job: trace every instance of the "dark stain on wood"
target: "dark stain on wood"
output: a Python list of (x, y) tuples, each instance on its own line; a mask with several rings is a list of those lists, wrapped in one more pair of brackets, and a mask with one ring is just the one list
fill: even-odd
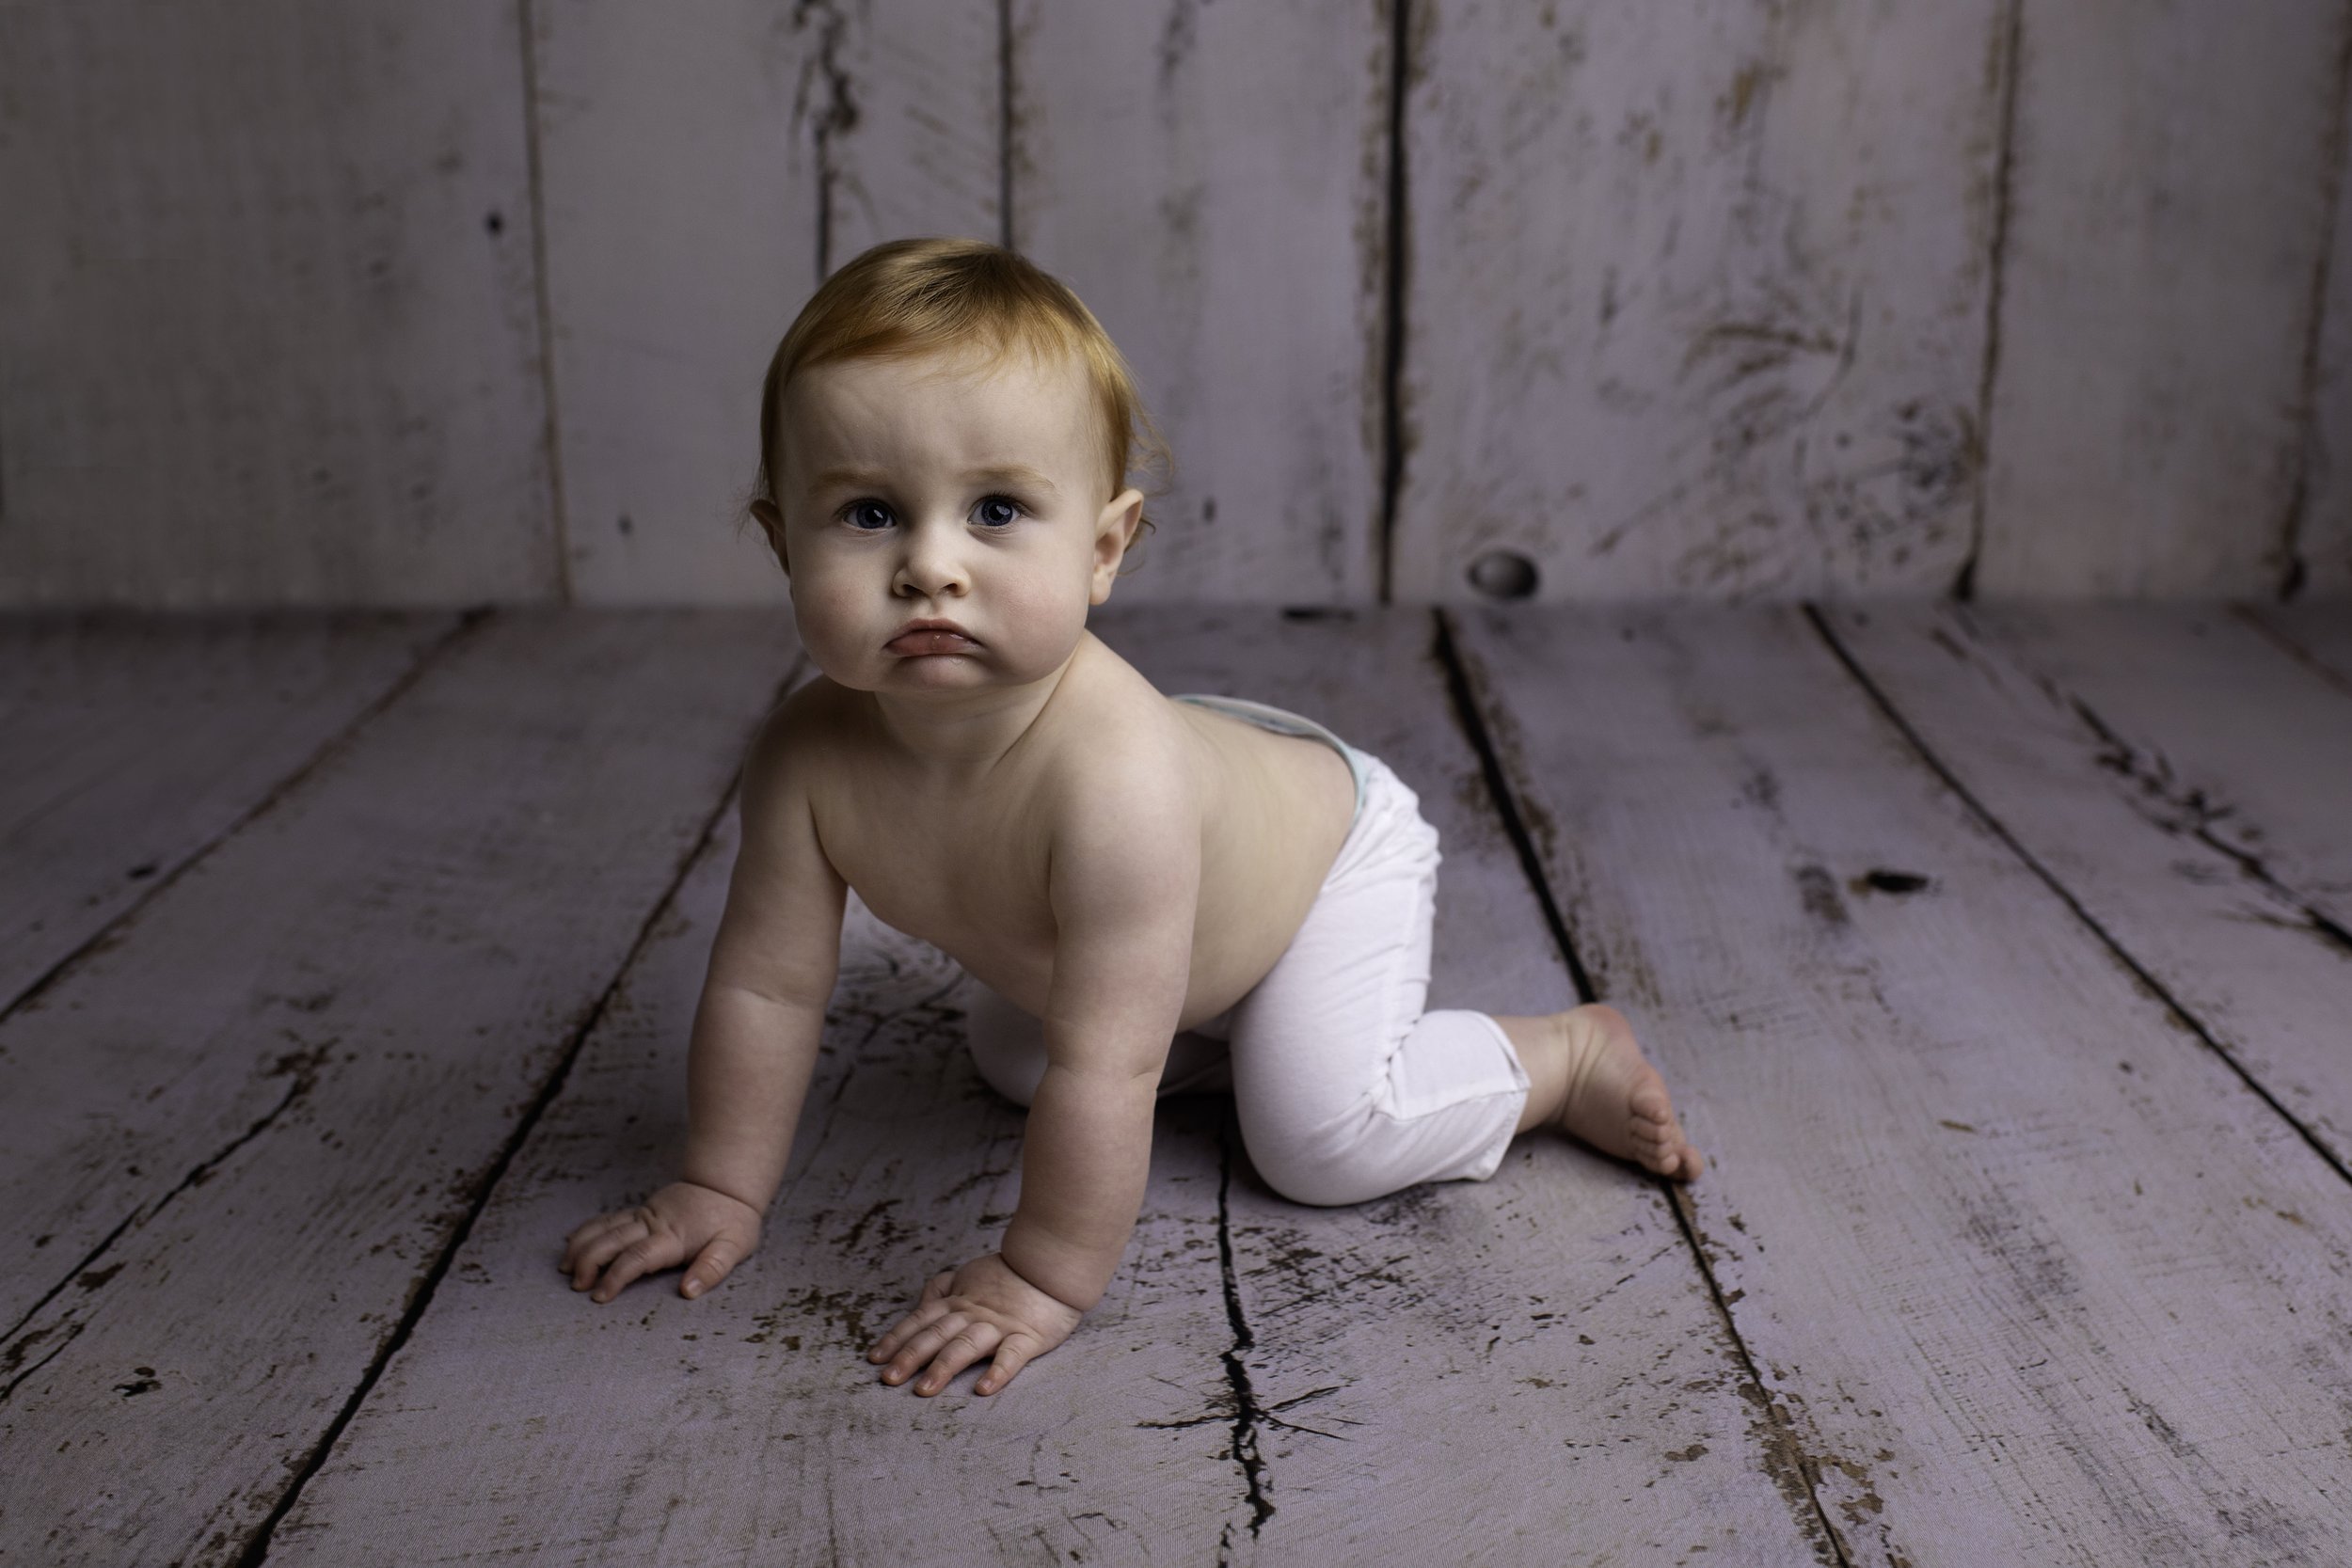
[(1794, 874), (1803, 906), (1808, 915), (1833, 927), (1844, 927), (1851, 924), (1850, 915), (1834, 879), (1826, 869), (1817, 864), (1807, 864), (1796, 868)]
[(855, 1254), (859, 1249), (868, 1228), (879, 1224), (878, 1243), (886, 1250), (896, 1254), (899, 1244), (914, 1234), (910, 1228), (897, 1223), (889, 1214), (889, 1211), (898, 1206), (901, 1200), (896, 1196), (879, 1200), (855, 1221), (840, 1244), (844, 1254)]
[(811, 1285), (755, 1317), (756, 1332), (743, 1337), (747, 1343), (787, 1342), (787, 1349), (798, 1349), (799, 1336), (782, 1336), (778, 1326), (790, 1320), (813, 1321), (827, 1331), (820, 1343), (845, 1345), (862, 1353), (876, 1336), (870, 1330), (897, 1307), (912, 1306), (914, 1292), (906, 1292), (903, 1299), (892, 1292), (825, 1289)]
[(1197, 17), (1198, 0), (1176, 0), (1166, 20), (1157, 41), (1157, 81), (1159, 91), (1165, 96), (1173, 92), (1176, 81), (1197, 42)]
[(1820, 1559), (1843, 1564), (1851, 1560), (1851, 1555), (1817, 1501), (1813, 1489), (1819, 1479), (1819, 1466), (1811, 1460), (1797, 1438), (1794, 1419), (1784, 1398), (1769, 1394), (1752, 1379), (1741, 1379), (1735, 1390), (1755, 1408), (1746, 1432), (1763, 1470), (1788, 1504), (1792, 1519), (1815, 1548)]
[(1866, 896), (1872, 894), (1907, 895), (1927, 889), (1932, 885), (1931, 879), (1921, 874), (1880, 868), (1875, 868), (1849, 880), (1848, 887), (1850, 892)]

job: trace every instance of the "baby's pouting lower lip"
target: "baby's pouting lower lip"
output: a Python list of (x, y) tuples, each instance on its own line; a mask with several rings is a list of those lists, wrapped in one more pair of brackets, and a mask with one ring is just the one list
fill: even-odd
[(885, 651), (911, 656), (965, 653), (978, 646), (975, 641), (960, 633), (941, 630), (921, 630), (900, 634), (885, 645)]

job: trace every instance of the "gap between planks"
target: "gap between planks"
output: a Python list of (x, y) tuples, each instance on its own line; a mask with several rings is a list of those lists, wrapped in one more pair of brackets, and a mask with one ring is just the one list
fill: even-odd
[[(1542, 868), (1540, 855), (1528, 830), (1520, 803), (1488, 730), (1470, 670), (1455, 641), (1450, 614), (1442, 608), (1433, 610), (1438, 656), (1446, 672), (1450, 697), (1464, 728), (1476, 748), (1487, 785), (1558, 950), (1570, 972), (1581, 1002), (1603, 1001)], [(1852, 1568), (1851, 1559), (1819, 1494), (1821, 1461), (1804, 1449), (1784, 1404), (1771, 1396), (1751, 1346), (1739, 1329), (1697, 1226), (1694, 1208), (1683, 1184), (1653, 1174), (1645, 1178), (1664, 1190), (1694, 1268), (1705, 1286), (1723, 1333), (1737, 1350), (1753, 1401), (1772, 1423), (1773, 1453), (1766, 1469), (1781, 1477), (1792, 1467), (1802, 1482), (1804, 1497), (1820, 1524), (1821, 1540), (1841, 1568)], [(1490, 689), (1490, 700), (1500, 708), (1502, 695)]]
[[(2150, 965), (2137, 957), (1964, 781), (1852, 654), (1817, 606), (1807, 603), (1804, 613), (1816, 633), (1861, 690), (1946, 787), (2061, 902), (2070, 913), (2167, 1009), (2171, 1018), (2218, 1059), (2348, 1185), (2352, 1185), (2352, 1169), (2321, 1134), (2283, 1101)], [(2075, 699), (2076, 709), (2109, 739), (2116, 738)]]

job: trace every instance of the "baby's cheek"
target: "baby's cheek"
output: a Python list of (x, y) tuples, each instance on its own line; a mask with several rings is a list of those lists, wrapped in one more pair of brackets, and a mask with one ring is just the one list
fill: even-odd
[(1019, 639), (1026, 652), (1049, 665), (1058, 663), (1076, 642), (1085, 626), (1089, 608), (1088, 595), (1083, 588), (1050, 579), (1032, 579), (1002, 596), (994, 619), (1005, 631)]
[(843, 660), (853, 660), (867, 639), (860, 635), (866, 630), (852, 595), (820, 579), (804, 587), (796, 582), (792, 597), (798, 632), (812, 659), (829, 671)]

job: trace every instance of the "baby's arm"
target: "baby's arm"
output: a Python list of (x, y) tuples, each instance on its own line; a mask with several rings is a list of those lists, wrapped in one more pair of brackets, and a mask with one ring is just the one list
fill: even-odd
[(1043, 1024), (1048, 1065), (1032, 1101), (1025, 1140), (1020, 1199), (998, 1253), (932, 1279), (920, 1305), (877, 1344), (870, 1357), (890, 1362), (882, 1376), (898, 1384), (929, 1365), (915, 1391), (932, 1395), (982, 1355), (993, 1359), (976, 1388), (984, 1395), (1001, 1389), (1027, 1361), (1056, 1346), (1103, 1296), (1134, 1227), (1145, 1189), (1158, 1085), (1187, 992), (1200, 875), (1200, 816), (1188, 777), (1173, 760), (1143, 767), (1133, 757), (1079, 783), (1053, 837), (1048, 882), (1057, 928), (1053, 980)]
[(805, 727), (798, 702), (789, 702), (766, 725), (746, 761), (741, 797), (742, 839), (694, 1022), (689, 1050), (689, 1137), (681, 1179), (639, 1206), (593, 1219), (569, 1236), (561, 1266), (602, 1304), (640, 1275), (691, 1260), (679, 1290), (690, 1298), (713, 1286), (757, 1245), (762, 1216), (779, 1185), (818, 1050), (827, 1005), (836, 976), (846, 886), (823, 857), (795, 764)]

